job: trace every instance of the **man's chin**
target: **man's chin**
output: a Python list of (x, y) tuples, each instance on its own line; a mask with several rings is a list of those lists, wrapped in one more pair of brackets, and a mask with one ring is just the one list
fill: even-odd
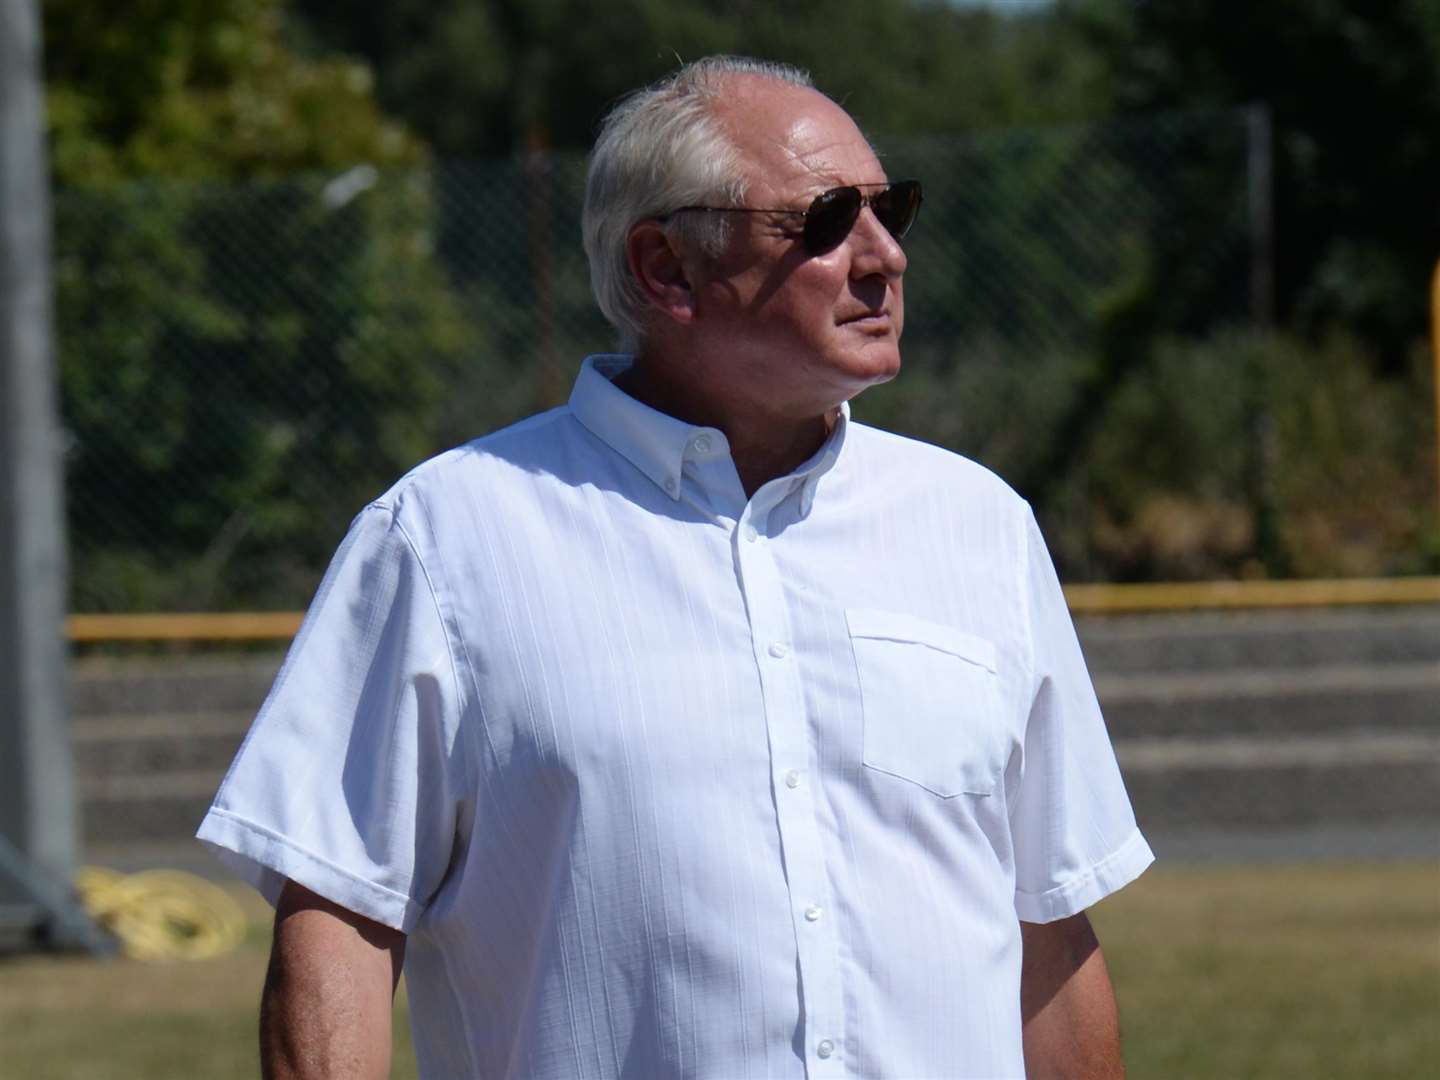
[(864, 365), (868, 378), (868, 385), (874, 385), (890, 381), (897, 376), (901, 368), (901, 357), (898, 344), (892, 341), (867, 352)]
[(874, 358), (860, 371), (856, 372), (853, 392), (849, 395), (852, 399), (865, 390), (889, 382), (899, 374), (901, 366), (900, 358), (898, 352), (889, 358)]

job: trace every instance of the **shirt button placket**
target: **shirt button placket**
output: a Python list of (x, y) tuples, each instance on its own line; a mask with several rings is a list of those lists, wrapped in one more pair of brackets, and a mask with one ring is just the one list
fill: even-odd
[(787, 883), (793, 906), (789, 914), (796, 934), (806, 1043), (811, 1049), (805, 1061), (811, 1078), (844, 1075), (837, 1048), (842, 1038), (843, 1001), (833, 920), (824, 917), (829, 877), (826, 870), (813, 783), (803, 783), (811, 750), (800, 664), (796, 658), (773, 541), (762, 530), (768, 508), (753, 502), (738, 522), (737, 566), (746, 598), (760, 678), (771, 757), (787, 796), (776, 800), (777, 821), (786, 853)]

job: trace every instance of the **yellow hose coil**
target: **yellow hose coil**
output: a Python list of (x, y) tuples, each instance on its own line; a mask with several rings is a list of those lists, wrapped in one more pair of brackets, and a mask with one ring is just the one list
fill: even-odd
[(248, 921), (240, 905), (220, 888), (196, 876), (172, 870), (150, 870), (128, 875), (88, 866), (77, 873), (76, 884), (83, 904), (97, 922), (118, 938), (126, 955), (141, 960), (204, 959), (230, 952), (244, 940)]

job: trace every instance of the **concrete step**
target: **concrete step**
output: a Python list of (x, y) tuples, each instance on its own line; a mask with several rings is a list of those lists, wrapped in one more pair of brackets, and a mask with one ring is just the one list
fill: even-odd
[[(1324, 737), (1310, 735), (1153, 738), (1116, 740), (1117, 753), (1141, 827), (1216, 828), (1429, 821), (1440, 830), (1440, 732), (1420, 733), (1362, 731)], [(184, 842), (194, 833), (223, 775), (223, 767), (90, 777), (81, 782), (83, 836), (87, 847)]]
[(1328, 667), (1273, 669), (1238, 668), (1222, 672), (1188, 672), (1132, 675), (1097, 674), (1094, 683), (1113, 739), (1160, 736), (1323, 733), (1345, 730), (1440, 730), (1440, 662), (1422, 661), (1371, 665), (1337, 665)]
[(1081, 617), (1075, 621), (1091, 670), (1098, 675), (1228, 670), (1235, 668), (1294, 668), (1430, 662), (1440, 665), (1440, 604), (1388, 609), (1369, 609), (1191, 613), (1158, 615)]
[(139, 844), (189, 843), (209, 807), (220, 778), (207, 775), (202, 782), (166, 783), (149, 792), (140, 791), (138, 787), (116, 786), (101, 794), (89, 794), (81, 802), (81, 827), (83, 844), (87, 849)]
[(220, 658), (180, 657), (164, 660), (142, 660), (88, 659), (72, 663), (69, 690), (71, 714), (77, 719), (118, 715), (184, 713), (200, 708), (217, 711), (248, 711), (252, 715), (262, 702), (280, 666), (282, 656), (269, 652), (250, 656)]
[(240, 710), (201, 709), (194, 711), (162, 711), (81, 716), (73, 717), (71, 723), (72, 737), (75, 742), (98, 742), (126, 738), (142, 739), (185, 738), (197, 735), (242, 735), (249, 729), (257, 709), (248, 707)]
[(1396, 819), (1361, 823), (1316, 823), (1287, 825), (1226, 827), (1150, 824), (1145, 827), (1145, 834), (1158, 858), (1168, 866), (1187, 863), (1266, 864), (1340, 860), (1369, 862), (1391, 860), (1440, 862), (1440, 832), (1434, 821)]
[(1440, 732), (1351, 731), (1329, 736), (1303, 735), (1155, 738), (1116, 740), (1116, 753), (1141, 827), (1201, 829), (1428, 822), (1440, 837)]
[(1273, 765), (1243, 769), (1213, 764), (1171, 769), (1130, 769), (1125, 772), (1127, 787), (1141, 828), (1202, 827), (1244, 828), (1325, 824), (1378, 825), (1385, 822), (1426, 822), (1440, 830), (1440, 760), (1389, 763), (1382, 768), (1367, 764), (1334, 764), (1319, 768), (1309, 764)]
[[(1251, 737), (1186, 737), (1118, 740), (1115, 745), (1117, 758), (1127, 774), (1142, 771), (1177, 771), (1218, 767), (1251, 771), (1278, 766), (1323, 769), (1344, 766), (1383, 768), (1425, 762), (1440, 763), (1440, 731), (1409, 733), (1374, 731), (1356, 731), (1325, 737), (1306, 735)], [(1434, 793), (1440, 810), (1440, 787)]]
[(224, 769), (200, 768), (188, 770), (176, 770), (146, 774), (125, 774), (82, 778), (79, 784), (79, 795), (86, 805), (106, 803), (112, 804), (156, 800), (200, 798), (213, 796), (224, 774)]
[(97, 780), (132, 775), (150, 777), (175, 771), (207, 770), (221, 776), (232, 760), (251, 722), (252, 713), (243, 712), (152, 714), (127, 714), (76, 721), (72, 735), (76, 776), (82, 787)]
[[(1285, 835), (1296, 827), (1325, 833), (1379, 827), (1440, 834), (1440, 606), (1386, 610), (1277, 612), (1088, 618), (1077, 623), (1141, 825), (1178, 835)], [(190, 839), (281, 663), (281, 654), (268, 652), (240, 656), (78, 661), (72, 668), (73, 726), (85, 846), (95, 851), (190, 851)]]

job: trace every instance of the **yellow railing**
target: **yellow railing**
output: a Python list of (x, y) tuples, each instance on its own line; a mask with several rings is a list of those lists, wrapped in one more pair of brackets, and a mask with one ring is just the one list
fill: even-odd
[[(1064, 590), (1070, 607), (1075, 614), (1157, 613), (1186, 611), (1363, 606), (1440, 603), (1440, 577), (1410, 577), (1406, 578), (1129, 584), (1071, 585)], [(155, 642), (168, 641), (221, 642), (285, 641), (293, 637), (301, 621), (301, 612), (78, 615), (68, 616), (66, 634), (75, 643)]]
[(273, 613), (117, 614), (71, 614), (66, 621), (66, 633), (71, 642), (84, 643), (140, 641), (246, 641), (289, 640), (299, 628), (301, 612), (277, 612)]
[(1178, 611), (1370, 606), (1440, 603), (1440, 576), (1378, 579), (1332, 579), (1173, 583), (1073, 585), (1064, 588), (1071, 611), (1076, 614), (1106, 614)]

